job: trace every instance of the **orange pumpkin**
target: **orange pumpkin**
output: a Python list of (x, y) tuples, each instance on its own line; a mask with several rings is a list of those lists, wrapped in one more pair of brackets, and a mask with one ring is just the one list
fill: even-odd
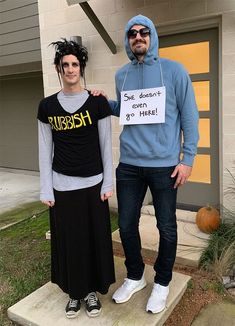
[(220, 223), (220, 215), (218, 210), (210, 206), (206, 206), (208, 207), (203, 207), (199, 209), (196, 215), (196, 223), (199, 229), (204, 232), (206, 233), (210, 233), (217, 229), (219, 227)]

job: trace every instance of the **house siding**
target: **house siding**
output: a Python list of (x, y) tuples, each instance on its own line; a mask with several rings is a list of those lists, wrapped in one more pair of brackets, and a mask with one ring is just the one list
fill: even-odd
[(38, 1), (30, 0), (23, 0), (19, 1), (11, 0), (1, 0), (0, 3), (0, 67), (8, 66), (32, 62), (36, 62), (41, 61), (40, 39), (38, 12)]

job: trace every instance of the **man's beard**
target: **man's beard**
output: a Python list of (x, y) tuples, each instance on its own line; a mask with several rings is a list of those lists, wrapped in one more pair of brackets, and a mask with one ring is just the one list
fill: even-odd
[[(139, 56), (145, 55), (147, 52), (147, 51), (146, 47), (137, 48), (135, 47), (133, 51), (134, 55)], [(145, 44), (145, 42), (139, 42), (136, 44), (140, 43), (141, 44)], [(135, 46), (135, 44), (132, 45)]]
[(136, 49), (135, 49), (133, 53), (137, 56), (141, 55), (145, 55), (147, 53), (147, 49), (145, 48), (138, 48)]

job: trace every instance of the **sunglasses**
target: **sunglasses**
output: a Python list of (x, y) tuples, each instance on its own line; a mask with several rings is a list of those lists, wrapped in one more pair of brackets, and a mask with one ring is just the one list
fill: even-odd
[(150, 35), (150, 29), (146, 27), (144, 28), (139, 29), (141, 30), (131, 29), (129, 30), (127, 34), (129, 39), (135, 39), (138, 33), (139, 33), (142, 38), (145, 38)]

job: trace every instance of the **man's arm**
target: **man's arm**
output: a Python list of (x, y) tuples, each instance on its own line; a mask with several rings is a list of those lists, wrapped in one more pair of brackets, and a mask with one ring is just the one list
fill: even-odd
[[(109, 103), (110, 107), (112, 111), (112, 115), (119, 117), (120, 115), (120, 97), (121, 99), (120, 93), (116, 85), (116, 92), (117, 100), (108, 100), (108, 97), (103, 90), (91, 90), (91, 94), (94, 96), (98, 96), (101, 95), (105, 96)], [(117, 86), (117, 80), (115, 80), (116, 84)]]
[(181, 70), (180, 73), (175, 73), (175, 87), (177, 104), (180, 114), (181, 127), (183, 134), (182, 159), (179, 165), (177, 165), (171, 177), (177, 176), (175, 184), (175, 188), (186, 183), (192, 171), (193, 162), (197, 151), (197, 144), (199, 139), (198, 126), (199, 116), (194, 93), (191, 81), (189, 76), (182, 66), (179, 66)]
[(120, 115), (120, 102), (112, 100), (108, 100), (110, 106), (112, 111), (112, 115), (119, 117)]
[(182, 68), (183, 71), (177, 79), (176, 75), (176, 98), (178, 107), (180, 111), (180, 115), (181, 127), (183, 134), (183, 141), (182, 152), (183, 156), (181, 162), (181, 163), (185, 165), (192, 166), (193, 164), (194, 158), (197, 152), (197, 144), (199, 139), (198, 126), (199, 116), (192, 84), (189, 76), (187, 72)]
[(91, 94), (94, 96), (98, 96), (100, 95), (105, 96), (108, 101), (111, 109), (112, 111), (112, 115), (117, 116), (117, 118), (120, 114), (120, 103), (118, 101), (112, 100), (108, 100), (108, 99), (107, 94), (102, 90), (91, 90)]

